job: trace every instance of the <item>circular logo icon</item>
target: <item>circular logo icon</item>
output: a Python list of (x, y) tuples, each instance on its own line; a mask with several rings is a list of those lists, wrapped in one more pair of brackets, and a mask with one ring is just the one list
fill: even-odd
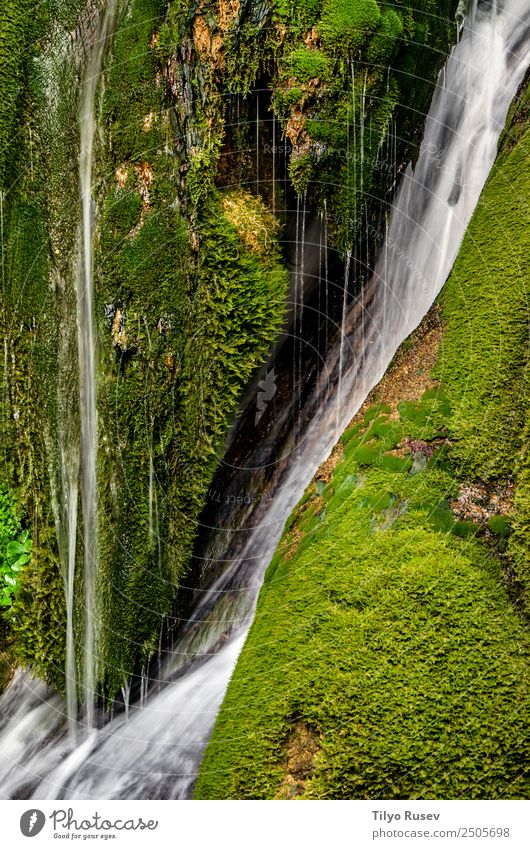
[(46, 821), (46, 817), (44, 813), (37, 809), (31, 809), (22, 814), (20, 821), (20, 828), (23, 835), (27, 837), (33, 837), (40, 833), (44, 826)]

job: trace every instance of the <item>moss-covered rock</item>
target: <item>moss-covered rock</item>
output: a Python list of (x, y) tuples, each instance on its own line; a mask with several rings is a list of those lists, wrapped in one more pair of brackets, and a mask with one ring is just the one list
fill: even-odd
[[(528, 626), (520, 605), (513, 605), (522, 584), (530, 587), (530, 539), (528, 435), (528, 301), (528, 128), (511, 139), (509, 122), (501, 156), (483, 192), (454, 269), (439, 301), (444, 333), (436, 335), (434, 381), (421, 395), (409, 390), (421, 381), (416, 347), (428, 361), (420, 332), (403, 346), (387, 376), (344, 435), (331, 480), (317, 477), (292, 515), (268, 571), (252, 627), (229, 686), (195, 787), (196, 798), (368, 798), (373, 799), (530, 798), (529, 743), (525, 729), (530, 719)], [(479, 524), (457, 512), (462, 477), (507, 484), (516, 467), (516, 501)], [(303, 723), (303, 774), (298, 775), (291, 753)], [(402, 387), (406, 400), (396, 403), (394, 385)]]
[[(32, 50), (31, 39), (36, 30), (35, 10), (34, 5), (30, 0), (3, 0), (0, 4), (0, 18), (2, 22), (0, 37), (0, 53), (2, 60), (0, 67), (0, 186), (3, 192), (9, 187), (13, 155), (16, 150), (17, 120), (20, 116), (20, 102), (23, 96), (24, 79), (27, 73)], [(36, 14), (37, 19), (41, 18), (43, 11), (40, 7)]]
[(447, 326), (437, 371), (453, 407), (452, 428), (456, 441), (451, 454), (465, 475), (484, 479), (510, 476), (522, 442), (526, 411), (523, 399), (528, 397), (529, 382), (528, 365), (528, 321), (527, 284), (530, 268), (527, 238), (528, 182), (526, 174), (527, 156), (524, 137), (511, 153), (493, 171), (486, 190), (481, 197), (449, 282), (442, 297), (443, 313)]
[[(97, 204), (94, 311), (98, 340), (99, 513), (98, 618), (98, 681), (105, 695), (112, 697), (138, 664), (144, 664), (156, 646), (163, 617), (168, 613), (189, 558), (199, 514), (239, 400), (255, 368), (263, 362), (283, 322), (288, 279), (278, 249), (279, 225), (261, 202), (244, 191), (217, 192), (211, 170), (202, 175), (207, 182), (195, 196), (181, 188), (183, 161), (171, 114), (181, 103), (168, 86), (158, 38), (168, 7), (158, 0), (134, 0), (121, 17), (96, 98), (97, 118), (94, 183)], [(7, 473), (35, 530), (35, 547), (14, 606), (11, 626), (20, 659), (61, 687), (65, 637), (65, 601), (57, 535), (65, 498), (65, 460), (79, 430), (78, 414), (76, 269), (78, 242), (79, 189), (76, 162), (79, 152), (77, 107), (83, 47), (76, 39), (90, 39), (90, 22), (84, 18), (84, 2), (46, 6), (30, 77), (22, 97), (17, 183), (3, 209), (6, 280), (2, 295), (2, 331), (7, 348), (3, 428)], [(76, 652), (81, 673), (84, 621), (82, 568), (78, 570), (75, 589)]]
[[(330, 212), (328, 225), (333, 243), (343, 249), (353, 246), (365, 211), (384, 199), (392, 184), (395, 168), (380, 168), (380, 151), (389, 135), (392, 116), (396, 121), (395, 143), (400, 159), (409, 159), (416, 142), (416, 133), (430, 102), (433, 84), (455, 33), (453, 18), (457, 4), (449, 0), (440, 6), (429, 0), (390, 9), (375, 0), (343, 0), (339, 3), (316, 0), (275, 1), (271, 6), (256, 1), (234, 6), (221, 1), (198, 12), (184, 1), (171, 5), (158, 42), (171, 87), (181, 93), (175, 118), (187, 162), (183, 179), (194, 202), (198, 202), (216, 165), (224, 134), (226, 110), (232, 96), (240, 98), (242, 109), (252, 87), (271, 92), (273, 108), (289, 146), (289, 173), (297, 194), (307, 193), (308, 201)], [(250, 126), (261, 121), (249, 113)], [(250, 134), (247, 143), (255, 143)]]
[[(435, 453), (421, 471), (384, 465), (356, 451), (347, 451), (327, 487), (313, 489), (297, 510), (266, 575), (254, 623), (238, 663), (202, 765), (195, 792), (196, 798), (526, 798), (530, 792), (524, 729), (529, 719), (528, 670), (530, 645), (525, 628), (500, 582), (500, 568), (483, 541), (474, 540), (478, 527), (453, 517), (446, 499), (457, 494), (453, 474), (438, 467)], [(286, 753), (300, 721), (307, 723), (319, 745), (312, 748), (303, 781), (294, 782), (286, 770)], [(379, 416), (379, 435), (370, 435), (371, 423), (360, 429), (361, 438), (384, 443), (383, 416)], [(402, 445), (414, 420), (402, 416), (399, 424)], [(436, 431), (424, 424), (422, 436), (428, 446)]]
[[(334, 209), (328, 224), (335, 246), (351, 247), (371, 193), (377, 206), (392, 182), (391, 173), (378, 171), (377, 157), (394, 115), (398, 135), (413, 140), (428, 104), (435, 76), (455, 32), (451, 21), (456, 2), (447, 0), (432, 18), (433, 0), (401, 4), (393, 12), (374, 0), (334, 3), (317, 0), (198, 4), (184, 0), (132, 0), (123, 9), (105, 59), (103, 81), (96, 94), (94, 193), (96, 204), (94, 313), (98, 340), (98, 399), (99, 455), (98, 680), (106, 696), (112, 696), (133, 668), (147, 661), (187, 565), (200, 509), (240, 398), (255, 368), (266, 358), (284, 317), (287, 277), (278, 248), (278, 223), (265, 206), (271, 197), (258, 180), (261, 162), (223, 173), (222, 163), (231, 97), (246, 110), (264, 90), (292, 150), (288, 162), (293, 187), (315, 207)], [(0, 77), (3, 95), (0, 144), (17, 128), (17, 147), (9, 148), (10, 192), (2, 198), (3, 253), (2, 332), (6, 347), (4, 431), (7, 474), (34, 529), (34, 553), (21, 590), (13, 627), (23, 660), (60, 684), (58, 636), (64, 625), (64, 597), (56, 538), (65, 502), (64, 460), (79, 433), (78, 402), (76, 273), (79, 246), (78, 99), (84, 56), (93, 35), (94, 9), (81, 0), (46, 0), (32, 19), (27, 4), (8, 4), (6, 37), (13, 60)], [(391, 433), (384, 444), (357, 446), (365, 460), (390, 473), (406, 470), (412, 461), (390, 454)], [(76, 612), (77, 653), (81, 664), (84, 614), (80, 603)], [(76, 597), (83, 598), (82, 576), (77, 577)], [(258, 188), (253, 197), (246, 191), (254, 176)], [(414, 73), (422, 81), (413, 92), (409, 81)]]
[(359, 51), (376, 30), (381, 20), (381, 12), (377, 0), (323, 0), (321, 19), (317, 25), (322, 37), (323, 43), (327, 51), (338, 55), (349, 54)]

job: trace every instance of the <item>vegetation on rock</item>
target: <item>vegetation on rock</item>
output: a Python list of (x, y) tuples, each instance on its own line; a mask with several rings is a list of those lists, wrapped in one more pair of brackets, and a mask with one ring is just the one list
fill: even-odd
[[(94, 307), (98, 334), (99, 514), (99, 682), (102, 694), (112, 698), (132, 671), (145, 664), (156, 645), (161, 624), (188, 565), (200, 511), (239, 400), (256, 367), (264, 361), (284, 319), (287, 276), (278, 247), (279, 224), (267, 208), (271, 201), (266, 179), (252, 197), (249, 191), (258, 173), (223, 170), (221, 153), (227, 142), (227, 107), (235, 97), (244, 115), (261, 91), (274, 110), (292, 149), (289, 168), (294, 189), (320, 208), (334, 202), (330, 226), (336, 246), (352, 245), (362, 213), (359, 188), (381, 199), (394, 177), (378, 170), (377, 157), (394, 117), (396, 134), (413, 140), (400, 154), (408, 156), (429, 101), (433, 80), (454, 35), (452, 0), (435, 14), (432, 0), (391, 10), (373, 0), (335, 4), (313, 0), (213, 4), (202, 8), (187, 0), (132, 0), (121, 5), (118, 26), (104, 64), (104, 80), (97, 90), (94, 187), (97, 209)], [(3, 438), (6, 449), (6, 479), (17, 495), (33, 539), (31, 560), (23, 570), (10, 624), (10, 638), (20, 659), (61, 687), (63, 676), (65, 600), (57, 531), (64, 484), (62, 451), (77, 425), (78, 396), (75, 280), (78, 245), (79, 190), (76, 163), (79, 153), (78, 95), (83, 70), (75, 55), (84, 53), (95, 19), (83, 0), (44, 0), (35, 16), (31, 4), (6, 2), (8, 65), (2, 69), (1, 164), (7, 190), (2, 193), (3, 255), (2, 332), (6, 347)], [(78, 666), (82, 666), (83, 612), (80, 601), (76, 610)], [(365, 151), (362, 163), (344, 154), (356, 146)], [(74, 596), (83, 599), (82, 576), (79, 569)], [(245, 149), (245, 120), (237, 142)], [(406, 110), (413, 96), (417, 112)]]
[[(175, 105), (162, 81), (157, 35), (168, 6), (157, 0), (135, 0), (120, 21), (97, 99), (101, 109), (96, 141), (96, 183), (98, 207), (94, 304), (99, 343), (99, 534), (100, 538), (98, 678), (102, 692), (111, 698), (138, 664), (144, 664), (156, 646), (163, 617), (167, 614), (190, 555), (200, 511), (239, 399), (256, 367), (264, 361), (284, 319), (287, 276), (277, 246), (278, 224), (259, 201), (246, 193), (221, 195), (212, 184), (188, 216), (181, 190), (181, 160), (173, 152), (171, 115)], [(75, 286), (77, 231), (71, 220), (79, 211), (77, 172), (71, 165), (79, 154), (77, 102), (80, 75), (71, 56), (60, 47), (85, 7), (80, 3), (45, 8), (35, 55), (26, 55), (28, 81), (22, 103), (17, 180), (3, 206), (6, 278), (2, 298), (3, 331), (8, 351), (3, 426), (7, 474), (33, 527), (34, 543), (31, 561), (25, 569), (8, 627), (16, 655), (37, 672), (61, 687), (64, 673), (65, 599), (56, 533), (58, 501), (63, 499), (61, 473), (66, 428), (75, 428), (77, 344)], [(76, 610), (78, 663), (82, 664), (83, 608)], [(248, 222), (258, 231), (256, 245), (249, 243)], [(77, 572), (76, 599), (82, 599), (82, 575)], [(47, 101), (53, 91), (53, 109)]]
[[(345, 434), (331, 461), (323, 466), (286, 525), (283, 540), (269, 568), (258, 603), (256, 617), (227, 692), (194, 792), (197, 798), (527, 798), (530, 794), (528, 724), (530, 712), (528, 685), (530, 643), (526, 617), (517, 601), (526, 601), (528, 582), (528, 454), (527, 450), (528, 270), (528, 127), (521, 133), (516, 118), (526, 102), (524, 92), (508, 123), (501, 154), (482, 195), (455, 266), (438, 304), (444, 332), (433, 336), (435, 357), (416, 356), (427, 331), (423, 327), (402, 348), (389, 372)], [(294, 742), (302, 750), (301, 765), (292, 756)], [(518, 469), (514, 501), (511, 495), (514, 463)]]

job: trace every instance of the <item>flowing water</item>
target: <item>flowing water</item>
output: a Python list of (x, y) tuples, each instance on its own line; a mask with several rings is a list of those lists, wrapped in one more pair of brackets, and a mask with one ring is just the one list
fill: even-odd
[[(215, 576), (206, 591), (198, 592), (195, 608), (171, 650), (164, 653), (157, 680), (142, 681), (142, 697), (121, 713), (98, 729), (88, 729), (75, 745), (62, 728), (64, 709), (60, 698), (20, 671), (0, 701), (0, 787), (3, 796), (50, 798), (180, 798), (188, 797), (225, 690), (251, 622), (260, 586), (287, 519), (314, 474), (371, 389), (378, 382), (403, 339), (417, 326), (444, 284), (496, 155), (496, 146), (510, 103), (530, 61), (530, 5), (528, 0), (507, 0), (494, 4), (473, 4), (459, 42), (449, 58), (434, 96), (418, 161), (404, 176), (392, 207), (385, 244), (361, 299), (350, 306), (336, 339), (331, 343), (323, 371), (302, 411), (303, 431), (295, 440), (294, 400), (287, 399), (265, 442), (255, 448), (245, 467), (233, 475), (230, 492), (263, 492), (264, 483), (271, 494), (269, 499), (245, 499), (236, 520), (231, 510), (220, 508), (204, 559), (204, 571)], [(292, 426), (282, 444), (275, 446), (276, 462), (269, 462), (276, 434), (286, 432), (286, 422)], [(340, 407), (336, 400), (340, 380)]]
[[(97, 501), (96, 475), (97, 439), (95, 340), (93, 316), (93, 225), (92, 180), (96, 90), (117, 14), (118, 0), (112, 0), (105, 4), (99, 3), (99, 14), (94, 4), (88, 4), (78, 29), (65, 39), (57, 36), (43, 62), (49, 79), (47, 120), (50, 132), (55, 132), (63, 86), (62, 78), (68, 78), (72, 67), (79, 68), (79, 86), (73, 83), (67, 94), (75, 105), (73, 116), (79, 127), (79, 220), (74, 247), (67, 268), (53, 270), (57, 312), (61, 328), (58, 350), (58, 371), (56, 384), (57, 430), (48, 429), (45, 435), (51, 496), (66, 604), (66, 706), (70, 732), (75, 736), (79, 698), (84, 701), (87, 724), (94, 724), (94, 664), (96, 635)], [(83, 681), (78, 681), (74, 627), (77, 605), (73, 602), (80, 548), (84, 565), (83, 587), (84, 633)], [(79, 522), (79, 501), (81, 505), (83, 523)]]
[[(92, 185), (94, 136), (96, 128), (95, 107), (96, 92), (109, 40), (112, 34), (116, 17), (118, 0), (108, 0), (100, 15), (94, 42), (90, 50), (81, 87), (79, 111), (80, 139), (79, 182), (82, 216), (80, 242), (81, 246), (76, 291), (77, 301), (81, 443), (81, 497), (83, 521), (84, 580), (85, 602), (85, 632), (83, 665), (84, 675), (84, 699), (87, 725), (94, 725), (96, 641), (97, 637), (96, 586), (98, 555), (97, 512), (97, 457), (96, 348), (93, 310), (93, 216)], [(75, 549), (75, 540), (70, 543)]]

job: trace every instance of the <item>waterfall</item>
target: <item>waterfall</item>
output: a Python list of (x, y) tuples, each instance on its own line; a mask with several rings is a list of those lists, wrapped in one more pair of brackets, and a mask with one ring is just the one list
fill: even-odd
[[(117, 8), (116, 0), (112, 0), (95, 15), (93, 5), (88, 5), (76, 31), (54, 45), (50, 79), (57, 80), (82, 61), (79, 89), (68, 92), (76, 105), (79, 130), (79, 169), (78, 173), (79, 217), (75, 247), (67, 269), (54, 268), (52, 272), (59, 326), (56, 429), (48, 425), (45, 436), (51, 497), (66, 604), (66, 655), (65, 674), (66, 710), (71, 734), (75, 739), (79, 698), (85, 703), (85, 721), (92, 725), (94, 718), (95, 581), (97, 562), (97, 515), (96, 470), (97, 433), (95, 375), (95, 344), (92, 309), (93, 292), (92, 255), (92, 209), (91, 192), (93, 149), (95, 127), (94, 104), (98, 80)], [(80, 524), (78, 519), (80, 499), (83, 518), (83, 546), (85, 601), (85, 646), (83, 659), (84, 681), (79, 684), (76, 658), (74, 594), (79, 544)], [(58, 83), (54, 82), (48, 93), (50, 130), (54, 125), (60, 100)]]
[(328, 323), (327, 318), (329, 314), (329, 244), (327, 203), (324, 199), (323, 221), (324, 225), (324, 270), (325, 292), (325, 314), (326, 318), (325, 345), (326, 352), (328, 348)]
[(339, 356), (338, 386), (336, 396), (336, 407), (337, 411), (336, 422), (337, 429), (340, 425), (341, 413), (343, 405), (342, 382), (346, 343), (346, 328), (347, 314), (348, 292), (351, 262), (351, 251), (347, 251), (344, 273), (343, 294), (340, 337)]
[[(97, 500), (96, 477), (97, 443), (95, 341), (93, 314), (93, 258), (92, 254), (93, 216), (91, 192), (95, 125), (95, 96), (108, 41), (116, 14), (117, 0), (110, 0), (97, 17), (96, 26), (82, 25), (71, 44), (76, 45), (77, 39), (88, 42), (78, 95), (77, 113), (79, 125), (79, 221), (76, 256), (72, 264), (71, 276), (65, 277), (57, 270), (53, 271), (62, 327), (70, 327), (72, 311), (76, 312), (76, 338), (71, 340), (68, 333), (61, 333), (59, 339), (59, 379), (57, 385), (57, 434), (47, 432), (46, 438), (53, 509), (66, 605), (66, 657), (65, 684), (68, 725), (75, 739), (79, 696), (85, 704), (85, 722), (90, 725), (94, 723), (95, 649), (96, 616), (97, 526)], [(74, 630), (74, 591), (78, 550), (79, 521), (79, 495), (81, 499), (83, 522), (84, 602), (85, 615), (84, 632), (83, 683), (78, 687)], [(65, 53), (60, 59), (60, 68), (72, 58)], [(77, 348), (78, 369), (71, 367)]]
[[(496, 145), (510, 105), (530, 60), (530, 11), (526, 0), (505, 0), (504, 4), (474, 4), (459, 41), (446, 64), (444, 82), (435, 91), (416, 168), (408, 167), (392, 207), (384, 248), (365, 286), (364, 303), (368, 310), (363, 335), (360, 300), (349, 307), (344, 326), (330, 346), (324, 370), (303, 411), (305, 428), (297, 451), (277, 449), (278, 463), (265, 479), (274, 496), (240, 512), (238, 529), (218, 525), (217, 536), (212, 540), (211, 559), (219, 567), (217, 577), (198, 600), (185, 629), (162, 661), (158, 679), (139, 703), (129, 703), (128, 722), (122, 713), (74, 746), (60, 727), (60, 699), (21, 672), (0, 699), (0, 786), (3, 796), (31, 795), (35, 798), (188, 798), (226, 688), (252, 619), (261, 583), (289, 515), (317, 470), (374, 385), (378, 382), (403, 339), (417, 326), (441, 289), (449, 273), (496, 154)], [(264, 476), (268, 455), (263, 445), (256, 448), (238, 482), (242, 488), (261, 465)], [(288, 399), (278, 418), (292, 416), (296, 401)], [(296, 421), (284, 445), (291, 448)], [(339, 416), (337, 421), (337, 397), (339, 378), (341, 386)]]
[[(63, 580), (65, 588), (66, 612), (66, 695), (69, 730), (74, 733), (77, 714), (77, 695), (74, 632), (74, 589), (76, 554), (78, 498), (79, 452), (76, 446), (61, 448), (60, 464), (62, 484), (64, 533), (58, 533), (58, 540), (60, 551), (60, 561), (63, 565)], [(55, 508), (55, 514), (60, 515)]]
[[(306, 229), (307, 207), (307, 192), (305, 191), (303, 195), (301, 230), (301, 234), (298, 257), (299, 273), (299, 318), (298, 329), (294, 328), (298, 343), (298, 379), (301, 392), (304, 380), (304, 350), (303, 321), (305, 297), (305, 268), (306, 246)], [(299, 403), (298, 408), (298, 423), (297, 427), (298, 439), (300, 438), (301, 430), (301, 417), (302, 413), (301, 406)], [(299, 231), (297, 227), (297, 240)]]
[(96, 596), (96, 583), (98, 560), (97, 515), (97, 446), (96, 369), (96, 345), (93, 312), (93, 230), (92, 185), (94, 136), (96, 127), (95, 114), (95, 97), (109, 38), (113, 30), (117, 9), (117, 0), (107, 0), (99, 19), (94, 43), (90, 49), (81, 88), (79, 108), (80, 138), (79, 182), (82, 217), (81, 223), (80, 252), (76, 286), (78, 335), (81, 442), (81, 496), (83, 520), (84, 581), (85, 601), (84, 680), (84, 699), (87, 725), (94, 725), (97, 623)]

